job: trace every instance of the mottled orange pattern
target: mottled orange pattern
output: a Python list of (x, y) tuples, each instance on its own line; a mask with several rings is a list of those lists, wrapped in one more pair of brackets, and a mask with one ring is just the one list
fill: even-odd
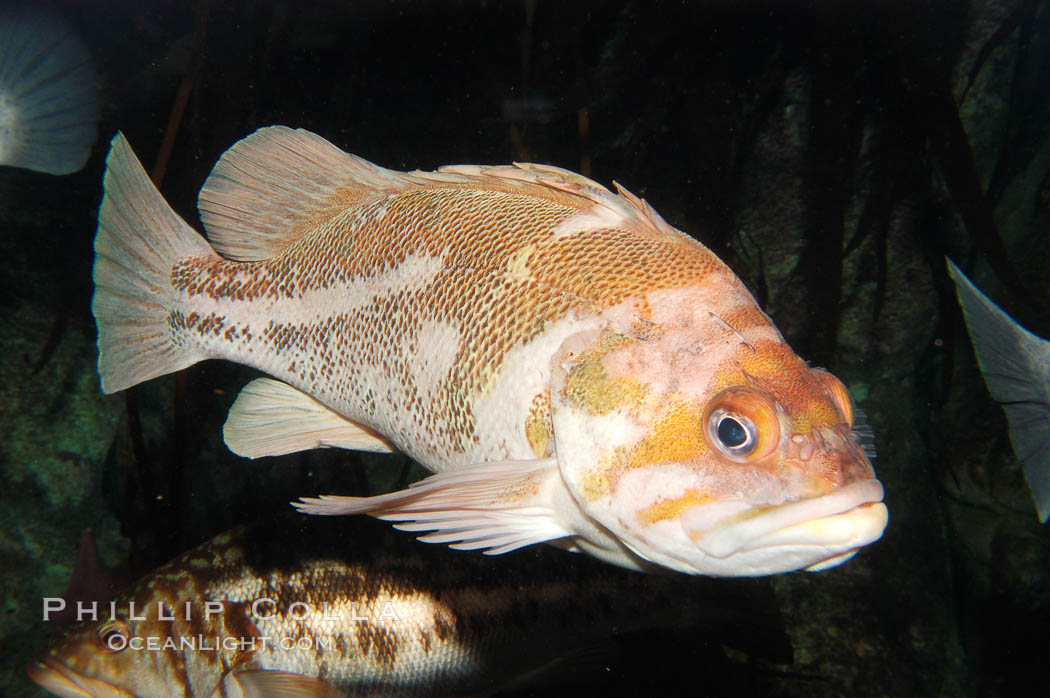
[[(510, 349), (539, 335), (549, 323), (573, 313), (593, 313), (654, 290), (689, 286), (713, 272), (732, 275), (708, 249), (688, 238), (638, 226), (595, 229), (557, 237), (552, 231), (562, 222), (595, 206), (594, 200), (533, 183), (493, 181), (479, 184), (433, 183), (394, 193), (354, 194), (351, 205), (306, 234), (273, 259), (260, 262), (184, 259), (172, 268), (173, 288), (188, 295), (239, 301), (278, 300), (373, 277), (398, 267), (413, 255), (440, 258), (442, 270), (426, 288), (384, 296), (346, 310), (334, 306), (323, 321), (267, 324), (264, 339), (278, 358), (286, 348), (317, 348), (306, 358), (279, 366), (297, 377), (310, 393), (350, 395), (365, 415), (375, 405), (366, 385), (338, 383), (361, 365), (377, 366), (403, 390), (401, 407), (418, 417), (421, 437), (461, 451), (476, 441), (470, 408), (485, 391)], [(460, 331), (461, 343), (454, 366), (443, 386), (426, 397), (414, 390), (417, 366), (410, 359), (428, 348), (415, 346), (417, 329), (426, 321), (446, 322)], [(171, 315), (172, 334), (229, 332), (235, 339), (244, 328), (226, 328), (209, 320)], [(538, 451), (546, 451), (546, 441), (533, 424), (530, 440)]]
[(806, 366), (805, 362), (794, 353), (786, 343), (769, 340), (757, 340), (752, 347), (741, 346), (734, 357), (733, 365), (743, 374), (744, 381), (737, 376), (727, 377), (726, 384), (751, 384), (775, 395), (788, 414), (795, 419), (795, 431), (807, 432), (809, 428), (843, 423), (845, 419), (821, 378)]

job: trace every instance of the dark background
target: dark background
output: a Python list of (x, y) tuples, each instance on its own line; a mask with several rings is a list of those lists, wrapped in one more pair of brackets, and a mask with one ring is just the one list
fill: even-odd
[(1020, 695), (1043, 689), (1050, 648), (1050, 533), (1038, 523), (1002, 418), (980, 378), (942, 258), (951, 255), (985, 291), (1033, 332), (1050, 337), (1050, 7), (1044, 2), (637, 2), (184, 1), (50, 3), (78, 28), (97, 61), (103, 107), (99, 141), (84, 171), (63, 178), (0, 167), (0, 332), (4, 410), (0, 416), (0, 564), (5, 606), (0, 621), (0, 694), (35, 695), (21, 669), (48, 632), (39, 621), (39, 597), (60, 595), (68, 582), (81, 529), (92, 527), (104, 561), (141, 573), (237, 522), (267, 515), (302, 494), (376, 492), (417, 476), (402, 459), (322, 452), (249, 462), (229, 454), (220, 441), (225, 411), (252, 372), (212, 361), (115, 397), (98, 394), (91, 304), (92, 243), (107, 141), (121, 129), (176, 210), (199, 229), (195, 196), (215, 161), (233, 143), (262, 125), (281, 124), (313, 130), (342, 148), (391, 169), (432, 169), (443, 164), (536, 161), (584, 172), (607, 186), (614, 179), (652, 204), (669, 222), (707, 244), (739, 274), (799, 354), (843, 378), (874, 427), (891, 522), (883, 539), (831, 572), (782, 576), (757, 583), (774, 595), (792, 651), (786, 658), (756, 647), (726, 649), (708, 627), (683, 637), (655, 634), (618, 662), (615, 685), (601, 690), (624, 695), (657, 686), (670, 693), (789, 696)]

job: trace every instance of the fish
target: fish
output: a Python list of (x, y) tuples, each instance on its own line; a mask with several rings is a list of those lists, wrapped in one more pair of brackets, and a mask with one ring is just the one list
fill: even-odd
[[(523, 551), (497, 567), (482, 556), (417, 545), (378, 522), (359, 518), (349, 527), (330, 519), (297, 517), (303, 524), (284, 519), (241, 526), (219, 535), (155, 570), (111, 603), (85, 608), (80, 624), (53, 638), (28, 665), (29, 678), (53, 693), (65, 697), (242, 696), (425, 696), (478, 695), (519, 687), (537, 679), (560, 680), (558, 672), (544, 678), (544, 669), (592, 649), (607, 657), (604, 641), (635, 631), (678, 627), (716, 635), (725, 643), (725, 626), (745, 627), (748, 638), (728, 643), (752, 653), (791, 656), (777, 613), (748, 618), (750, 599), (763, 597), (719, 587), (697, 588), (691, 577), (636, 574), (577, 555), (567, 562), (556, 549)], [(44, 618), (59, 600), (45, 599)]]
[(953, 281), (981, 373), (990, 394), (1002, 407), (1006, 415), (1012, 447), (1020, 463), (1040, 521), (1045, 524), (1050, 516), (1050, 342), (1027, 330), (977, 288), (952, 260), (946, 257), (948, 272)]
[(0, 9), (0, 164), (56, 175), (70, 174), (79, 170), (85, 165), (97, 136), (99, 109), (96, 72), (88, 49), (70, 25), (52, 12), (35, 9)]
[(881, 536), (888, 519), (883, 489), (855, 431), (853, 400), (843, 382), (797, 357), (733, 272), (702, 244), (666, 223), (652, 207), (617, 184), (616, 193), (589, 179), (558, 167), (534, 164), (446, 166), (432, 172), (394, 172), (347, 153), (314, 133), (273, 125), (256, 131), (225, 151), (200, 190), (198, 205), (207, 240), (180, 218), (153, 186), (122, 134), (114, 136), (108, 158), (95, 249), (93, 312), (97, 323), (101, 388), (108, 394), (210, 358), (232, 360), (269, 374), (246, 384), (230, 408), (222, 433), (232, 452), (254, 459), (324, 446), (405, 454), (433, 473), (403, 490), (367, 497), (327, 495), (299, 500), (297, 509), (317, 515), (370, 514), (431, 541), (494, 555), (544, 542), (630, 568), (722, 576), (754, 576), (835, 566)]
[(111, 568), (103, 564), (98, 555), (94, 536), (90, 528), (82, 529), (78, 542), (77, 553), (68, 585), (62, 597), (66, 602), (66, 608), (52, 615), (51, 620), (59, 623), (72, 621), (75, 616), (76, 602), (88, 603), (98, 601), (109, 601), (115, 594), (128, 586), (131, 579), (129, 571), (123, 566)]

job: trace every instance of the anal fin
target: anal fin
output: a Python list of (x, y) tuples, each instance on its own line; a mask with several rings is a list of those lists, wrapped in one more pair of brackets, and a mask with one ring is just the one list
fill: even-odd
[(241, 698), (339, 698), (345, 694), (333, 687), (315, 678), (293, 673), (269, 670), (234, 670), (225, 677), (220, 691), (216, 691), (216, 695)]
[(366, 513), (381, 519), (400, 522), (395, 528), (408, 531), (434, 531), (419, 538), (424, 542), (447, 543), (454, 549), (483, 550), (490, 555), (501, 554), (522, 547), (572, 535), (561, 522), (554, 508), (554, 488), (564, 487), (556, 460), (551, 458), (529, 461), (502, 461), (477, 464), (434, 475), (411, 485), (405, 490), (369, 497), (323, 496), (319, 498), (306, 498), (292, 504), (305, 514), (336, 515)]
[(224, 437), (228, 448), (239, 455), (251, 458), (279, 455), (322, 447), (334, 447), (373, 452), (395, 452), (396, 448), (386, 439), (372, 430), (346, 419), (306, 394), (283, 382), (268, 378), (260, 378), (252, 381), (243, 389), (230, 409), (224, 428)]

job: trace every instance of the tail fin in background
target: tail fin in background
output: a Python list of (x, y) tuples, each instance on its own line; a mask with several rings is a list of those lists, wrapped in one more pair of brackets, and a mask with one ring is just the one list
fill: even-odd
[(1050, 343), (1026, 330), (980, 291), (951, 260), (946, 258), (949, 273), (953, 278), (980, 368), (990, 394), (1003, 408), (1007, 417), (1013, 450), (1021, 463), (1041, 521), (1045, 524), (1050, 514)]
[(57, 16), (43, 10), (0, 10), (0, 164), (60, 175), (75, 172), (84, 166), (96, 137), (99, 112), (95, 71), (88, 51), (71, 27)]
[(168, 322), (170, 313), (176, 309), (176, 300), (170, 279), (171, 266), (178, 260), (190, 256), (217, 256), (209, 244), (171, 209), (151, 181), (122, 134), (118, 133), (113, 140), (107, 163), (95, 248), (93, 312), (98, 327), (99, 371), (103, 392), (112, 393), (152, 378), (182, 369), (206, 358), (191, 347), (177, 346)]

